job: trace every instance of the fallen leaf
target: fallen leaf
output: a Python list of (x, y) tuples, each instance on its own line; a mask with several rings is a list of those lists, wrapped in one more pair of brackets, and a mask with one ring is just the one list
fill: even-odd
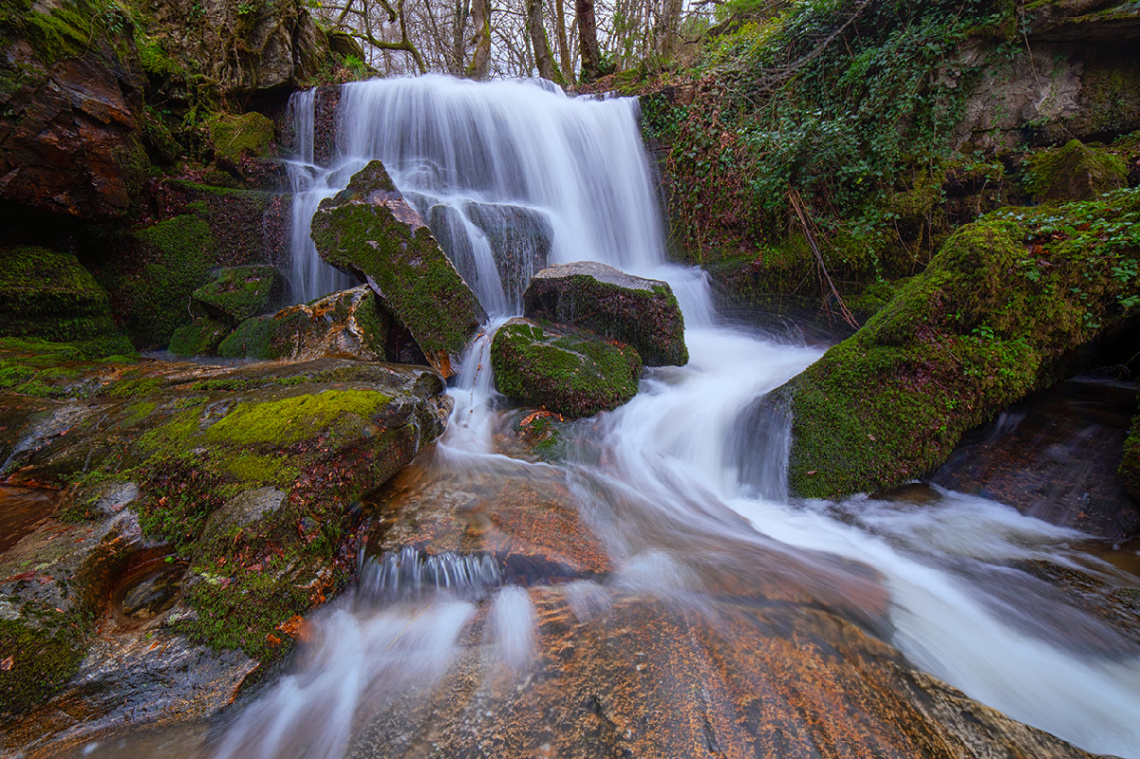
[(14, 655), (11, 655), (6, 658), (0, 661), (0, 671), (9, 671), (12, 669), (14, 662)]

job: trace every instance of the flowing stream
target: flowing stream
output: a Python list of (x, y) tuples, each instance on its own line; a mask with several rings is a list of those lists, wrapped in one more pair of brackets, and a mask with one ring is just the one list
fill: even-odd
[[(493, 318), (470, 348), (454, 386), (455, 412), (429, 466), (460, 483), (485, 477), (556, 483), (570, 493), (581, 517), (601, 540), (616, 570), (610, 576), (566, 582), (559, 591), (580, 615), (603, 614), (622, 588), (662, 598), (699, 598), (711, 568), (749, 584), (755, 578), (802, 583), (857, 607), (864, 576), (846, 566), (873, 566), (889, 592), (888, 622), (877, 631), (916, 665), (1013, 717), (1095, 752), (1140, 758), (1140, 650), (1137, 643), (1025, 569), (1042, 561), (1132, 588), (1139, 582), (1080, 550), (1081, 534), (1034, 520), (995, 502), (927, 487), (914, 498), (857, 498), (841, 503), (792, 501), (784, 489), (787, 425), (755, 417), (756, 401), (818, 359), (823, 351), (788, 336), (767, 334), (718, 322), (701, 271), (668, 266), (656, 179), (639, 137), (635, 100), (574, 98), (540, 84), (499, 82), (479, 85), (437, 77), (346, 84), (340, 106), (340, 156), (330, 169), (313, 166), (310, 139), (294, 167), (300, 192), (295, 213), (303, 216), (371, 158), (379, 158), (434, 230)], [(405, 722), (393, 735), (405, 735), (430, 712), (434, 688), (463, 662), (470, 636), (480, 631), (483, 672), (523, 675), (536, 653), (539, 611), (529, 590), (510, 579), (486, 556), (443, 553), (426, 561), (411, 548), (404, 554), (370, 555), (356, 592), (317, 615), (295, 670), (245, 705), (213, 745), (214, 757), (337, 757), (369, 754), (361, 736), (380, 715)], [(495, 328), (520, 308), (520, 295), (536, 266), (589, 259), (670, 282), (684, 306), (689, 365), (647, 369), (637, 398), (614, 412), (581, 424), (561, 466), (511, 456), (496, 440), (507, 406), (494, 390), (487, 350)], [(306, 299), (342, 286), (302, 239), (294, 275)], [(822, 581), (793, 577), (790, 563), (749, 559), (758, 548), (817, 565)], [(311, 134), (312, 94), (298, 94), (293, 106)]]

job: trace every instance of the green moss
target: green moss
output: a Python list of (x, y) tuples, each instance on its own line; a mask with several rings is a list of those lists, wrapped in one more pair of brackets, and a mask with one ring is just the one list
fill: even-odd
[(1134, 499), (1140, 500), (1140, 414), (1132, 419), (1131, 425), (1125, 440), (1123, 458), (1118, 470), (1125, 488)]
[(209, 355), (214, 354), (220, 344), (231, 331), (229, 325), (206, 318), (200, 318), (175, 330), (171, 338), (168, 349), (172, 354), (184, 356)]
[(213, 281), (195, 290), (192, 297), (210, 315), (236, 323), (263, 313), (270, 309), (271, 304), (280, 305), (284, 288), (282, 278), (273, 266), (240, 266), (221, 269)]
[(59, 691), (68, 680), (77, 672), (85, 653), (81, 635), (64, 620), (52, 632), (36, 629), (12, 620), (0, 619), (0, 661), (10, 661), (10, 666), (0, 670), (0, 714), (17, 714), (44, 703)]
[(175, 329), (189, 320), (187, 308), (192, 292), (203, 284), (215, 260), (215, 240), (208, 222), (192, 214), (185, 214), (143, 229), (135, 234), (144, 247), (145, 262), (141, 271), (122, 277), (116, 289), (124, 302), (128, 329), (140, 344), (148, 346), (166, 346)]
[(208, 441), (232, 443), (242, 445), (269, 443), (276, 445), (286, 445), (311, 437), (321, 428), (346, 415), (355, 415), (367, 419), (382, 410), (392, 398), (379, 392), (350, 390), (346, 391), (328, 390), (317, 394), (300, 396), (271, 402), (240, 405), (207, 430), (205, 437)]
[(277, 334), (278, 324), (274, 316), (259, 316), (245, 320), (228, 336), (219, 344), (217, 351), (219, 356), (230, 358), (255, 358), (265, 360), (270, 360), (281, 357), (273, 340)]
[(216, 157), (233, 165), (237, 165), (243, 157), (267, 157), (270, 153), (274, 134), (273, 121), (255, 111), (240, 115), (224, 114), (213, 114), (207, 122)]
[(499, 329), (492, 344), (491, 356), (497, 390), (531, 406), (542, 407), (571, 418), (589, 416), (621, 406), (636, 394), (641, 370), (640, 357), (631, 346), (608, 342), (587, 333), (539, 325), (527, 320), (513, 319)]
[(1108, 191), (1127, 186), (1128, 168), (1122, 159), (1108, 152), (1088, 147), (1078, 140), (1072, 140), (1062, 148), (1054, 151), (1040, 151), (1029, 155), (1025, 160), (1025, 186), (1027, 191), (1039, 201), (1060, 201), (1087, 200)]
[(1054, 377), (1069, 351), (1095, 337), (1106, 325), (1123, 323), (1140, 309), (1140, 190), (1122, 190), (1091, 202), (999, 212), (960, 230), (950, 239), (924, 272), (903, 285), (894, 299), (852, 337), (829, 350), (822, 359), (775, 393), (773, 400), (790, 404), (793, 418), (793, 445), (789, 473), (792, 490), (803, 496), (830, 497), (894, 486), (922, 475), (944, 461), (965, 431)]
[(280, 487), (288, 486), (296, 479), (299, 473), (297, 468), (283, 463), (279, 456), (244, 453), (235, 456), (228, 461), (226, 465), (230, 474), (245, 482), (271, 484)]

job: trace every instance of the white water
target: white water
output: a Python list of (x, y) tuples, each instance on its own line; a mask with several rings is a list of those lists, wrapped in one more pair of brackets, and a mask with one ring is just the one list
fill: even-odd
[[(566, 600), (581, 618), (606, 613), (614, 587), (631, 587), (663, 596), (700, 589), (700, 575), (686, 559), (686, 541), (712, 546), (754, 540), (722, 505), (744, 518), (759, 532), (787, 546), (816, 549), (869, 564), (884, 574), (891, 594), (892, 641), (915, 663), (989, 705), (1092, 751), (1140, 758), (1140, 651), (1128, 641), (1010, 564), (1027, 558), (1088, 567), (1067, 545), (1081, 536), (1025, 517), (992, 502), (945, 492), (928, 505), (854, 500), (842, 504), (789, 502), (782, 481), (787, 432), (777, 424), (760, 439), (738, 434), (756, 400), (818, 359), (820, 350), (717, 324), (700, 272), (664, 266), (662, 227), (654, 180), (638, 136), (633, 102), (574, 100), (547, 88), (507, 82), (484, 85), (429, 77), (346, 85), (341, 114), (345, 155), (319, 181), (328, 193), (371, 157), (381, 158), (400, 187), (424, 214), (442, 204), (458, 211), (459, 227), (470, 232), (475, 265), (463, 271), (495, 318), (468, 352), (452, 394), (458, 403), (438, 457), (455, 469), (502, 466), (507, 460), (492, 445), (498, 404), (487, 354), (491, 335), (506, 315), (518, 310), (517, 292), (486, 270), (495, 256), (467, 212), (472, 203), (509, 204), (545, 217), (552, 230), (550, 261), (595, 260), (671, 281), (686, 314), (690, 364), (647, 370), (638, 397), (614, 413), (600, 416), (596, 439), (603, 463), (569, 467), (567, 474), (583, 515), (605, 542), (619, 570), (608, 583), (580, 581), (564, 586)], [(226, 736), (218, 756), (341, 756), (359, 710), (378, 707), (364, 695), (394, 682), (395, 691), (439, 682), (474, 607), (450, 594), (421, 596), (418, 588), (441, 583), (418, 574), (417, 603), (324, 614), (316, 623), (324, 642), (307, 648), (309, 663), (249, 708)], [(516, 587), (494, 588), (499, 578), (486, 575), (477, 594), (493, 593), (486, 643), (500, 665), (522, 672), (533, 651), (535, 616), (527, 591)], [(322, 736), (320, 752), (306, 754), (313, 742), (311, 729)], [(458, 571), (479, 576), (479, 563)]]

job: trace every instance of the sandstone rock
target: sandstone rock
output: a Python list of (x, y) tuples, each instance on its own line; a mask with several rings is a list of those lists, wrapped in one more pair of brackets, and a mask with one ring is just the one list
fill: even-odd
[(453, 373), (452, 366), (486, 315), (481, 306), (438, 245), (418, 213), (402, 199), (379, 161), (374, 161), (353, 177), (347, 189), (331, 199), (323, 200), (312, 221), (312, 237), (321, 256), (336, 267), (355, 273), (383, 298), (387, 310), (406, 326), (430, 364), (445, 377)]
[(642, 366), (637, 351), (627, 345), (607, 342), (589, 333), (540, 325), (527, 319), (512, 318), (499, 328), (492, 343), (491, 355), (496, 387), (502, 393), (532, 406), (545, 408), (571, 418), (589, 416), (616, 408), (630, 400), (636, 393)]
[(689, 360), (684, 340), (684, 323), (677, 301), (667, 283), (631, 276), (606, 265), (593, 262), (579, 262), (551, 267), (538, 272), (531, 281), (524, 296), (525, 314), (529, 319), (546, 320), (578, 329), (583, 329), (633, 345), (648, 366), (683, 365)]

